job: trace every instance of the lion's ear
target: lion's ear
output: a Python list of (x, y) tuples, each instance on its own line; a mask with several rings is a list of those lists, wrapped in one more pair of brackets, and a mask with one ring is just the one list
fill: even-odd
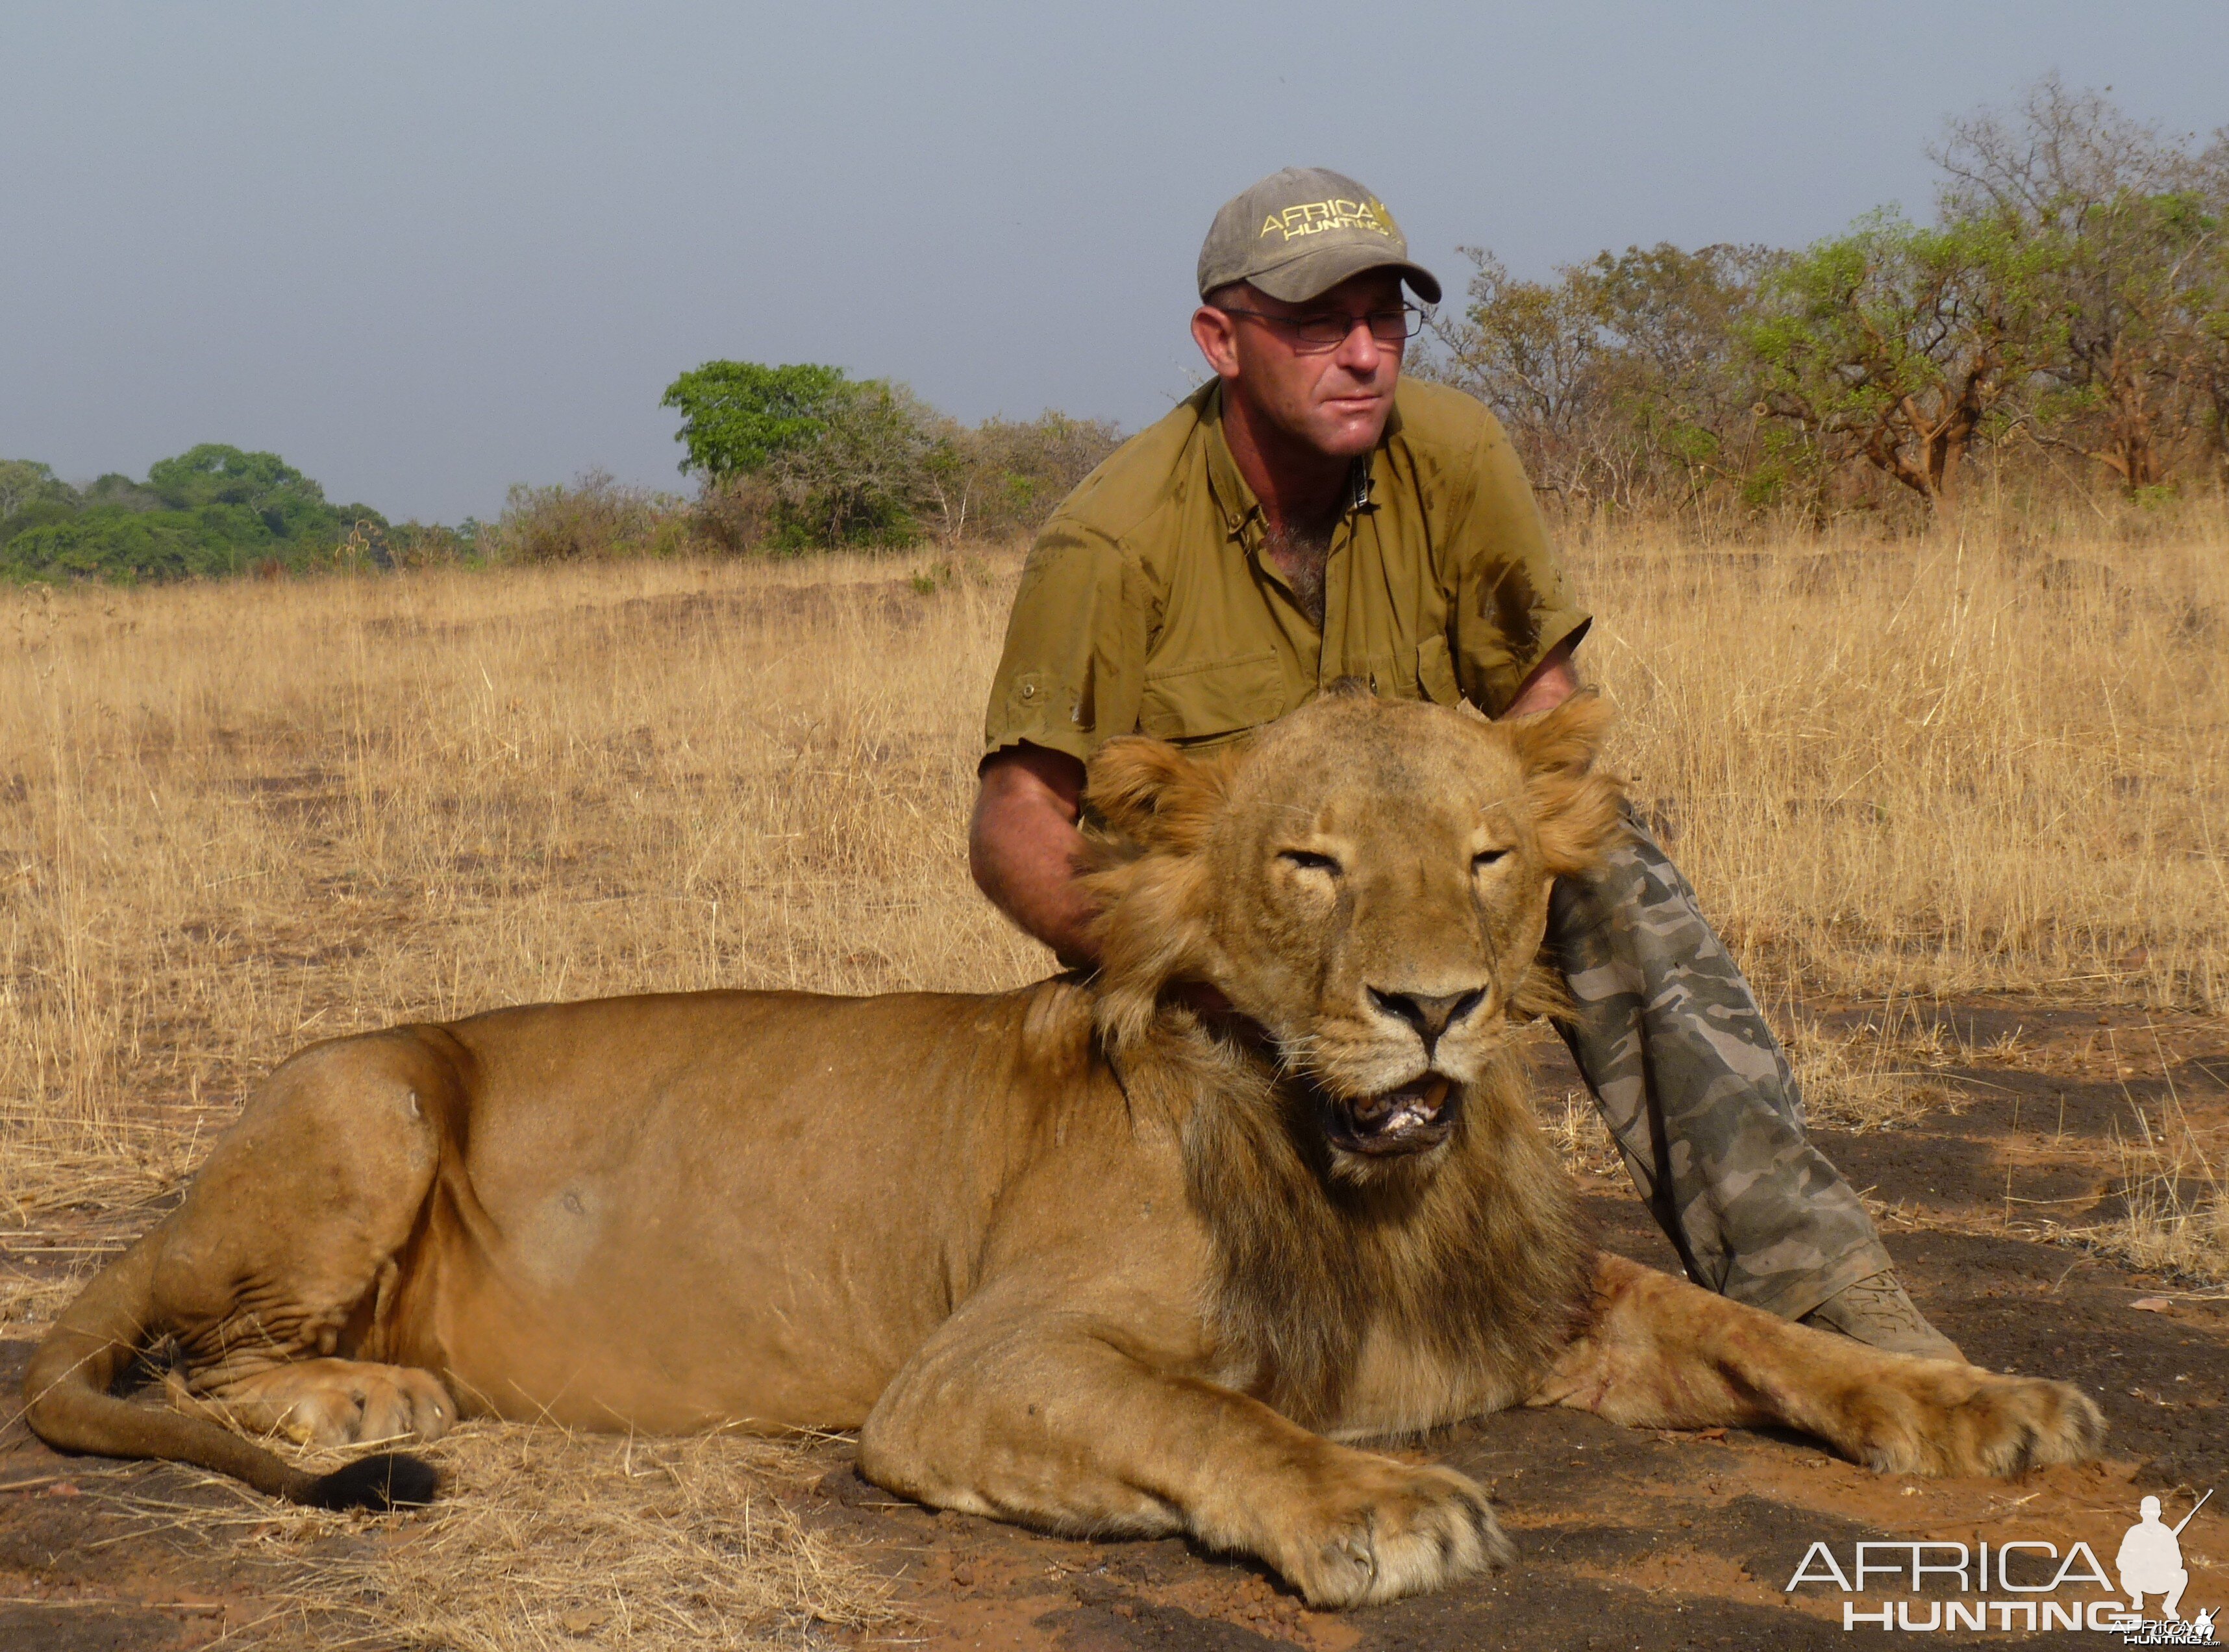
[(1580, 691), (1547, 711), (1516, 719), (1506, 724), (1525, 771), (1526, 789), (1546, 870), (1558, 875), (1586, 871), (1597, 863), (1615, 832), (1620, 812), (1622, 783), (1599, 763), (1602, 739), (1616, 716), (1607, 702), (1593, 691)]
[(1528, 775), (1554, 773), (1583, 774), (1592, 768), (1608, 729), (1615, 718), (1615, 713), (1597, 691), (1582, 688), (1550, 710), (1512, 719), (1506, 724)]
[(1107, 742), (1088, 762), (1085, 810), (1114, 834), (1147, 852), (1188, 854), (1200, 849), (1225, 801), (1226, 764), (1215, 758), (1192, 759), (1171, 744), (1143, 736), (1123, 736)]

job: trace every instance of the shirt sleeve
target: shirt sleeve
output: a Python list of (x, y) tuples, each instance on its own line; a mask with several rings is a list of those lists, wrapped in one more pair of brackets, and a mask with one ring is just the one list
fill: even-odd
[(1464, 697), (1489, 714), (1499, 714), (1516, 696), (1528, 677), (1558, 643), (1582, 639), (1591, 619), (1574, 601), (1519, 460), (1497, 421), (1487, 415), (1472, 468), (1475, 489), (1458, 507), (1448, 536), (1454, 591), (1451, 634), (1459, 684)]
[(985, 723), (985, 755), (1025, 742), (1085, 759), (1107, 739), (1135, 730), (1147, 639), (1147, 608), (1141, 575), (1115, 543), (1095, 530), (1057, 516), (1042, 531), (1027, 558), (1011, 614), (1002, 655), (991, 690)]

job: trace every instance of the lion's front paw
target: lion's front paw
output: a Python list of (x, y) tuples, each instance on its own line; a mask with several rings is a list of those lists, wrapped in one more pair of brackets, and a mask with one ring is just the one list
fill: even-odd
[(1334, 1482), (1318, 1490), (1297, 1515), (1273, 1560), (1314, 1607), (1340, 1608), (1381, 1603), (1436, 1588), (1514, 1560), (1514, 1550), (1500, 1529), (1483, 1490), (1466, 1476), (1448, 1469), (1408, 1465), (1354, 1453)]
[(1944, 1361), (1913, 1361), (1894, 1381), (1876, 1387), (1865, 1404), (1855, 1455), (1877, 1471), (1945, 1476), (2016, 1475), (2034, 1465), (2082, 1461), (2094, 1456), (2104, 1436), (2104, 1418), (2094, 1401), (2069, 1384), (2046, 1379), (1998, 1375)]

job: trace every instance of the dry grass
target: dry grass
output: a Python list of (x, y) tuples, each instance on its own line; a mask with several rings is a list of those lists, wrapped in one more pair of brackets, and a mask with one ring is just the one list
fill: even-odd
[[(56, 1264), (90, 1265), (145, 1221), (258, 1072), (305, 1041), (412, 1018), (652, 987), (997, 987), (1030, 979), (1050, 960), (1006, 929), (967, 883), (963, 845), (979, 721), (1017, 559), (1013, 557), (704, 564), (665, 562), (155, 590), (8, 594), (0, 608), (0, 1319), (42, 1320), (67, 1289)], [(2229, 548), (2219, 542), (2060, 546), (2048, 559), (1944, 544), (1822, 553), (1808, 543), (1730, 555), (1628, 543), (1575, 559), (1599, 620), (1585, 660), (1626, 711), (1618, 757), (1744, 961), (1784, 993), (1911, 997), (1988, 988), (2207, 1007), (2229, 1005)], [(656, 1447), (487, 1428), (449, 1448), (457, 1494), (395, 1542), (300, 1574), (299, 1591), (414, 1645), (530, 1645), (546, 1611), (610, 1610), (633, 1644), (692, 1646), (883, 1607), (780, 1512), (780, 1462), (723, 1442)], [(1797, 1042), (1815, 1115), (1853, 1122), (1908, 1105), (1911, 1078), (1876, 1044)], [(2221, 1204), (2185, 1173), (2158, 1231), (2222, 1256)], [(1614, 1163), (1573, 1109), (1573, 1151)]]
[[(2229, 1287), (2229, 1179), (2222, 1151), (2229, 1146), (2229, 1127), (2218, 1122), (2210, 1133), (2192, 1118), (2170, 1078), (2164, 1096), (2148, 1106), (2129, 1096), (2132, 1128), (2113, 1132), (2112, 1144), (2123, 1210), (2113, 1221), (2075, 1231), (2071, 1237), (2136, 1268), (2211, 1288)], [(2166, 1058), (2155, 1049), (2162, 1070)]]
[(1813, 993), (1889, 997), (2011, 989), (2135, 998), (2156, 1005), (2229, 1007), (2229, 677), (2218, 664), (2229, 642), (2229, 549), (2219, 541), (2137, 546), (2074, 543), (2023, 556), (1954, 541), (1911, 546), (1660, 556), (1643, 545), (1583, 562), (1582, 578), (1601, 617), (1585, 652), (1626, 715), (1621, 750), (1643, 805), (1671, 831), (1673, 852), (1751, 970)]
[(1544, 1102), (1539, 1109), (1542, 1123), (1566, 1164), (1577, 1173), (1598, 1176), (1622, 1176), (1624, 1173), (1622, 1156), (1591, 1098), (1583, 1090), (1569, 1090), (1554, 1103)]
[[(236, 1628), (228, 1643), (251, 1647), (402, 1647), (451, 1652), (536, 1652), (552, 1646), (623, 1645), (646, 1652), (716, 1652), (834, 1644), (818, 1630), (903, 1631), (889, 1582), (800, 1520), (786, 1501), (817, 1469), (791, 1445), (724, 1433), (670, 1440), (574, 1435), (556, 1428), (470, 1422), (421, 1454), (438, 1463), (456, 1494), (429, 1512), (376, 1518), (274, 1506), (225, 1479), (209, 1477), (192, 1501), (143, 1494), (113, 1497), (123, 1533), (176, 1533), (189, 1542), (242, 1547), (263, 1575), (265, 1617)], [(323, 1453), (312, 1460), (337, 1467), (342, 1454)]]
[(2221, 1168), (2187, 1129), (2159, 1128), (2140, 1115), (2136, 1136), (2117, 1139), (2115, 1146), (2127, 1209), (2117, 1221), (2078, 1231), (2076, 1237), (2140, 1270), (2186, 1279), (2211, 1288), (2229, 1285), (2229, 1190), (2225, 1189)]

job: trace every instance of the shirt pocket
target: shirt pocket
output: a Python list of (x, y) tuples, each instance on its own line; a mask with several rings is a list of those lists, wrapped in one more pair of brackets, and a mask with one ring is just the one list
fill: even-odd
[(1418, 683), (1425, 697), (1438, 704), (1451, 705), (1459, 703), (1460, 691), (1447, 638), (1438, 633), (1421, 639), (1416, 650)]
[(1185, 665), (1165, 671), (1146, 672), (1137, 719), (1140, 730), (1155, 737), (1180, 742), (1224, 736), (1272, 721), (1287, 709), (1284, 678), (1274, 649)]

